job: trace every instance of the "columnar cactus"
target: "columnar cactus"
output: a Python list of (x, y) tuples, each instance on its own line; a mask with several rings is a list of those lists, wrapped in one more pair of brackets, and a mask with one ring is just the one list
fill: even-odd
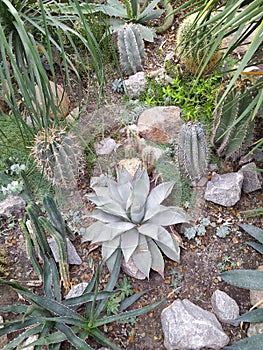
[[(181, 62), (185, 65), (186, 70), (196, 75), (199, 71), (201, 66), (205, 61), (207, 57), (211, 47), (214, 43), (215, 38), (212, 31), (210, 36), (206, 36), (201, 45), (200, 46), (200, 42), (197, 46), (197, 40), (196, 35), (198, 35), (198, 31), (193, 35), (194, 23), (197, 15), (196, 13), (187, 17), (179, 26), (176, 39), (177, 45), (177, 53), (179, 57)], [(203, 72), (204, 75), (212, 71), (213, 67), (214, 67), (221, 57), (220, 44), (218, 48), (212, 56), (206, 66)]]
[(131, 75), (143, 70), (143, 66), (145, 58), (145, 53), (143, 40), (139, 29), (137, 25), (133, 24), (129, 24), (121, 27), (118, 31), (118, 39), (117, 39), (119, 55), (120, 64), (123, 70), (127, 75)]
[(81, 154), (79, 142), (73, 134), (68, 133), (63, 129), (58, 130), (54, 128), (44, 129), (38, 132), (35, 138), (33, 147), (31, 149), (31, 154), (34, 158), (38, 167), (44, 174), (47, 178), (50, 181), (55, 185), (66, 188), (73, 184), (77, 179), (79, 167), (81, 159)]
[(181, 173), (189, 177), (193, 183), (197, 182), (204, 176), (206, 176), (207, 170), (207, 151), (205, 131), (203, 125), (200, 123), (195, 123), (190, 122), (183, 124), (180, 130), (178, 144), (178, 160), (179, 166)]
[[(253, 135), (254, 123), (251, 117), (253, 110), (250, 111), (240, 119), (239, 118), (254, 98), (252, 93), (247, 90), (251, 83), (247, 78), (243, 80), (238, 80), (231, 90), (229, 92), (223, 102), (215, 111), (213, 117), (213, 128), (212, 143), (216, 151), (218, 156), (235, 159), (242, 154), (242, 152), (248, 144)], [(220, 101), (225, 90), (225, 86), (222, 86), (217, 95), (217, 102)]]

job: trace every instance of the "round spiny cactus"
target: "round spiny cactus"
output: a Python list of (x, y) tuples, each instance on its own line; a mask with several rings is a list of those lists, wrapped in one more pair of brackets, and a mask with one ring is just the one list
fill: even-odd
[[(198, 30), (194, 36), (193, 31), (195, 27), (193, 27), (197, 15), (196, 13), (187, 17), (179, 26), (176, 39), (177, 45), (177, 53), (179, 57), (181, 62), (185, 65), (186, 70), (193, 74), (197, 75), (201, 67), (205, 61), (213, 44), (214, 44), (215, 38), (212, 30), (209, 36), (207, 35), (203, 41), (197, 44), (198, 40), (199, 39), (195, 36), (198, 35)], [(212, 55), (203, 72), (203, 76), (204, 75), (212, 71), (217, 62), (219, 61), (222, 55), (219, 44), (218, 50)], [(210, 30), (208, 25), (205, 30)], [(198, 21), (197, 24), (198, 27)]]
[(55, 185), (66, 188), (75, 183), (77, 178), (81, 159), (81, 154), (80, 145), (75, 135), (68, 133), (63, 129), (58, 130), (54, 128), (40, 130), (35, 137), (34, 144), (31, 150), (31, 154), (35, 160), (38, 168), (40, 169), (47, 178), (50, 181)]

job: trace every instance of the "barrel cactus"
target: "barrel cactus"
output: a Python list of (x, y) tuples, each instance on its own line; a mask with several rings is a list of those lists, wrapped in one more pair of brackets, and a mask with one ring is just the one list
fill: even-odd
[(145, 57), (144, 43), (142, 38), (141, 33), (137, 25), (133, 24), (129, 24), (119, 28), (117, 35), (117, 40), (119, 55), (120, 64), (125, 74), (132, 75), (138, 72), (143, 70), (143, 68)]
[[(201, 21), (200, 19), (195, 25), (196, 16), (196, 12), (195, 14), (190, 15), (180, 24), (178, 29), (176, 38), (177, 46), (177, 53), (179, 57), (181, 62), (185, 65), (186, 70), (190, 72), (196, 76), (199, 72), (201, 67), (204, 63), (209, 53), (210, 49), (214, 43), (215, 37), (212, 29), (210, 36), (206, 36), (206, 38), (202, 41), (202, 45), (198, 44), (197, 46), (197, 41), (196, 36), (198, 36), (198, 32), (205, 29), (201, 28), (196, 31), (196, 28)], [(218, 50), (216, 50), (209, 60), (202, 74), (204, 75), (211, 72), (221, 57), (220, 44), (219, 45)], [(209, 30), (211, 29), (206, 27), (205, 30)]]
[(204, 127), (201, 123), (195, 123), (189, 122), (183, 124), (180, 130), (178, 144), (178, 161), (180, 170), (182, 174), (188, 176), (193, 183), (193, 184), (197, 182), (204, 176), (206, 176), (207, 172), (207, 152), (206, 137)]
[[(223, 101), (215, 111), (213, 117), (213, 128), (212, 143), (218, 156), (234, 159), (238, 158), (243, 152), (253, 136), (254, 124), (252, 118), (253, 111), (252, 109), (240, 119), (240, 117), (254, 98), (253, 93), (248, 89), (251, 84), (250, 80), (246, 79), (239, 79), (228, 93)], [(220, 101), (225, 91), (226, 85), (224, 82), (217, 94), (217, 103)]]
[(77, 178), (81, 159), (81, 154), (80, 145), (75, 135), (68, 133), (63, 129), (52, 128), (40, 130), (36, 135), (34, 140), (34, 144), (31, 150), (31, 154), (35, 160), (38, 168), (43, 172), (47, 179), (55, 185), (62, 187), (67, 188), (74, 184)]
[(150, 187), (150, 181), (146, 169), (138, 169), (133, 177), (128, 171), (123, 168), (122, 170), (117, 170), (117, 182), (107, 176), (107, 187), (94, 187), (95, 194), (88, 195), (88, 198), (96, 205), (96, 209), (92, 212), (91, 217), (98, 220), (98, 221), (89, 226), (83, 236), (83, 241), (100, 242), (102, 245), (102, 258), (107, 264), (110, 271), (112, 271), (118, 250), (121, 250), (126, 264), (131, 259), (139, 271), (149, 278), (150, 269), (156, 270), (162, 277), (164, 272), (164, 262), (161, 251), (172, 260), (178, 261), (180, 254), (180, 248), (175, 236), (163, 227), (166, 226), (188, 222), (188, 218), (183, 209), (176, 207), (168, 207), (161, 205), (165, 198), (171, 193), (174, 182), (169, 182), (160, 184), (151, 190)]

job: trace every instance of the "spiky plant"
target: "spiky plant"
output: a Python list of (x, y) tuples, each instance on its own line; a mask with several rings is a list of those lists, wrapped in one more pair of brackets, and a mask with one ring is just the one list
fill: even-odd
[(138, 169), (134, 176), (133, 176), (124, 169), (117, 171), (117, 181), (107, 177), (107, 187), (94, 187), (95, 194), (88, 195), (89, 199), (96, 204), (96, 209), (90, 216), (99, 221), (88, 227), (83, 237), (83, 241), (101, 242), (102, 246), (102, 258), (105, 260), (110, 271), (113, 269), (118, 248), (120, 248), (126, 263), (132, 258), (133, 261), (138, 270), (148, 277), (151, 268), (163, 276), (164, 269), (164, 262), (161, 251), (172, 260), (179, 261), (180, 250), (177, 239), (163, 227), (167, 226), (187, 222), (188, 218), (183, 209), (176, 207), (168, 207), (161, 205), (164, 200), (171, 192), (175, 182), (163, 183), (150, 190), (150, 181), (146, 169)]
[[(209, 52), (215, 41), (215, 37), (214, 32), (208, 24), (206, 30), (209, 31), (210, 35), (206, 37), (203, 41), (197, 44), (198, 30), (193, 35), (193, 29), (196, 22), (197, 16), (195, 12), (194, 14), (188, 16), (179, 26), (176, 39), (177, 45), (176, 50), (181, 62), (185, 65), (186, 70), (196, 75), (198, 75), (201, 65), (205, 63), (208, 57), (208, 61), (203, 73), (204, 75), (212, 71), (216, 64), (221, 58), (220, 44), (214, 54), (209, 58)], [(202, 27), (200, 35), (204, 29)]]
[(80, 145), (75, 135), (71, 133), (67, 133), (64, 129), (48, 128), (40, 131), (36, 134), (33, 147), (31, 149), (31, 154), (35, 160), (38, 168), (42, 171), (47, 178), (49, 180), (55, 185), (65, 188), (67, 188), (74, 184), (77, 178), (81, 159), (81, 154)]
[(118, 30), (117, 39), (118, 48), (119, 54), (119, 58), (120, 64), (123, 70), (127, 75), (131, 75), (143, 70), (143, 66), (145, 58), (145, 54), (144, 45), (140, 30), (137, 25), (133, 24), (129, 24), (122, 27)]
[(124, 93), (124, 89), (123, 82), (122, 78), (116, 78), (112, 83), (112, 88), (113, 92), (120, 93)]
[(179, 167), (182, 173), (190, 178), (192, 182), (198, 182), (201, 178), (207, 174), (207, 154), (206, 137), (204, 127), (201, 123), (195, 123), (189, 122), (183, 124), (180, 130), (178, 144), (178, 161)]
[[(216, 151), (218, 156), (223, 157), (232, 158), (234, 159), (238, 157), (249, 143), (253, 135), (254, 123), (252, 119), (253, 110), (245, 111), (255, 97), (249, 88), (251, 86), (251, 82), (247, 79), (239, 79), (225, 97), (223, 102), (215, 111), (213, 117), (213, 128), (212, 143)], [(222, 97), (226, 88), (226, 83), (223, 83), (221, 88), (218, 92), (217, 97), (217, 103)]]

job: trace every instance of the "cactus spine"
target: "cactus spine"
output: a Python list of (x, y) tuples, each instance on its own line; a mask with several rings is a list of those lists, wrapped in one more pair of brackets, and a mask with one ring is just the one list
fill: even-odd
[(34, 145), (31, 149), (31, 154), (35, 159), (37, 166), (52, 183), (61, 187), (67, 188), (75, 184), (78, 174), (81, 157), (80, 145), (73, 134), (66, 133), (63, 129), (58, 130), (54, 128), (44, 129), (38, 132), (34, 141)]
[[(249, 111), (240, 121), (239, 118), (254, 98), (253, 94), (247, 90), (248, 86), (252, 83), (247, 79), (239, 80), (236, 83), (227, 95), (223, 102), (215, 111), (213, 117), (213, 130), (212, 143), (216, 151), (218, 156), (235, 159), (240, 156), (251, 139), (253, 134), (254, 123), (251, 117), (253, 110)], [(217, 95), (217, 103), (219, 102), (225, 90), (225, 86), (222, 86)]]
[(200, 123), (195, 123), (190, 122), (183, 124), (180, 130), (178, 144), (178, 160), (179, 166), (181, 173), (189, 177), (193, 183), (198, 182), (202, 177), (206, 175), (207, 171), (207, 151), (205, 131), (203, 125)]
[(118, 37), (117, 39), (119, 55), (120, 64), (123, 70), (127, 75), (131, 75), (143, 70), (143, 66), (145, 58), (145, 53), (143, 40), (139, 29), (137, 25), (133, 24), (129, 24), (122, 27), (118, 30)]
[[(181, 62), (185, 65), (186, 70), (196, 75), (198, 74), (201, 66), (205, 61), (209, 53), (211, 47), (214, 43), (214, 39), (213, 30), (208, 38), (208, 36), (201, 42), (197, 44), (198, 40), (197, 36), (198, 34), (198, 30), (195, 35), (192, 30), (198, 26), (199, 20), (195, 26), (194, 23), (197, 15), (196, 13), (189, 16), (180, 24), (178, 29), (176, 38), (177, 46), (177, 52)], [(211, 57), (207, 65), (202, 74), (204, 75), (212, 71), (214, 67), (221, 57), (220, 44), (218, 48)], [(210, 29), (206, 27), (206, 30)]]

